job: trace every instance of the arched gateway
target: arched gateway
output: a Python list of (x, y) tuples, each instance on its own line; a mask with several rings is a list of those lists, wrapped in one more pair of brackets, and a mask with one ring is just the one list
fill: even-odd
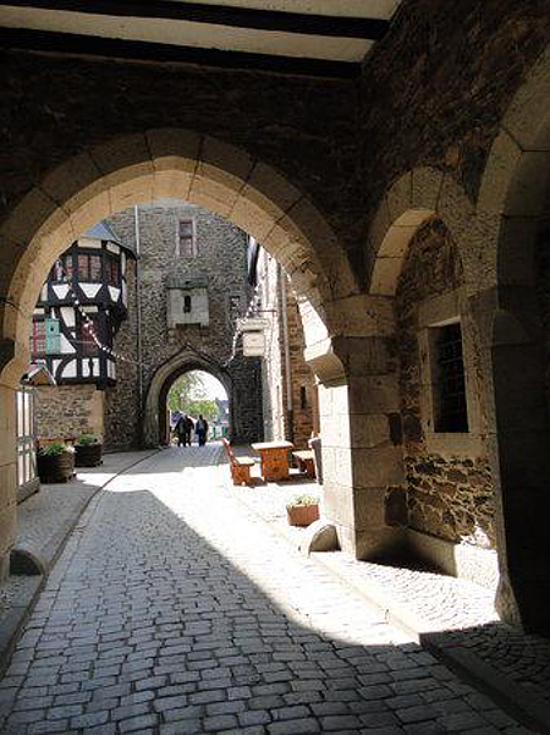
[[(346, 321), (340, 317), (341, 306), (349, 308), (346, 298), (357, 291), (357, 286), (341, 244), (323, 216), (305, 196), (274, 169), (244, 151), (205, 135), (178, 129), (161, 129), (114, 138), (101, 145), (82, 150), (42, 176), (37, 184), (14, 204), (1, 222), (3, 295), (0, 306), (0, 404), (4, 419), (0, 428), (0, 465), (4, 478), (0, 508), (0, 558), (2, 571), (6, 569), (16, 530), (14, 397), (17, 386), (28, 365), (28, 340), (37, 296), (53, 262), (79, 235), (97, 222), (139, 203), (177, 198), (205, 208), (237, 225), (260, 242), (287, 272), (296, 291), (307, 298), (323, 328), (315, 333), (314, 340), (320, 339), (317, 351), (326, 352), (329, 335), (344, 332)], [(158, 444), (158, 406), (162, 388), (178, 370), (184, 370), (192, 364), (204, 367), (221, 379), (227, 380), (220, 370), (203, 364), (193, 356), (162, 371), (148, 397), (147, 437)]]
[(151, 447), (169, 444), (169, 420), (167, 406), (167, 398), (170, 388), (177, 378), (184, 374), (194, 370), (206, 372), (218, 379), (225, 389), (229, 400), (231, 433), (229, 438), (239, 437), (243, 428), (246, 432), (246, 427), (241, 427), (239, 421), (239, 411), (235, 404), (234, 387), (230, 372), (213, 361), (193, 351), (187, 351), (176, 355), (166, 363), (159, 367), (149, 384), (145, 400), (144, 414), (143, 435), (144, 444)]

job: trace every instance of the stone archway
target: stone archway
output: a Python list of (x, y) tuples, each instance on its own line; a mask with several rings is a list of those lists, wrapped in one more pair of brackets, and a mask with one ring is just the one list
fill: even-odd
[[(459, 519), (462, 501), (453, 508), (453, 501), (437, 499), (437, 487), (426, 477), (413, 478), (426, 489), (422, 497), (434, 528), (437, 516), (442, 520), (441, 537), (437, 542), (409, 530), (408, 513), (416, 511), (415, 528), (422, 530), (421, 505), (409, 489), (409, 480), (416, 465), (426, 468), (427, 475), (433, 469), (444, 477), (454, 477), (450, 468), (463, 462), (467, 472), (455, 475), (468, 484), (469, 466), (482, 467), (494, 456), (492, 415), (491, 368), (487, 347), (489, 340), (480, 327), (473, 305), (478, 293), (486, 288), (494, 274), (485, 266), (493, 256), (484, 249), (484, 244), (496, 241), (496, 233), (476, 212), (472, 203), (450, 175), (435, 169), (423, 168), (407, 172), (387, 191), (372, 222), (368, 237), (370, 270), (369, 291), (373, 298), (386, 301), (386, 312), (394, 315), (396, 322), (380, 319), (380, 336), (384, 335), (394, 354), (409, 353), (390, 364), (384, 376), (395, 398), (369, 420), (390, 427), (394, 419), (394, 432), (399, 425), (403, 450), (401, 481), (392, 484), (392, 477), (380, 477), (388, 492), (377, 497), (387, 521), (408, 528), (403, 541), (452, 573), (469, 576), (475, 567), (476, 580), (494, 585), (498, 576), (494, 551), (485, 555), (475, 552), (474, 563), (460, 550), (449, 545), (454, 517)], [(437, 397), (433, 387), (435, 371), (430, 342), (439, 326), (454, 322), (461, 325), (466, 375), (466, 399), (468, 403), (468, 429), (455, 437), (435, 428), (434, 406)], [(454, 286), (446, 290), (443, 277), (438, 285), (422, 284), (409, 277), (408, 294), (421, 294), (422, 306), (413, 301), (407, 315), (407, 331), (403, 331), (403, 309), (397, 308), (396, 297), (411, 245), (439, 229), (456, 250), (462, 273), (458, 281), (454, 271), (448, 275)], [(494, 516), (496, 528), (503, 528), (503, 515), (497, 498)], [(419, 385), (418, 396), (403, 396), (403, 385), (415, 385)], [(448, 484), (449, 493), (457, 493), (452, 479)], [(374, 358), (372, 371), (380, 375)], [(480, 518), (479, 528), (485, 525), (485, 518)], [(380, 463), (382, 455), (372, 460)]]
[(550, 628), (540, 602), (550, 590), (548, 567), (550, 560), (550, 542), (546, 520), (550, 512), (547, 487), (550, 470), (548, 447), (550, 440), (547, 337), (543, 332), (538, 297), (536, 251), (542, 218), (549, 215), (548, 198), (550, 182), (550, 46), (539, 58), (516, 94), (503, 117), (486, 165), (477, 202), (478, 218), (491, 223), (495, 235), (491, 243), (491, 271), (494, 279), (476, 298), (476, 308), (488, 341), (492, 369), (494, 410), (497, 433), (494, 450), (500, 501), (505, 522), (501, 530), (501, 583), (497, 600), (499, 611), (505, 619), (524, 625), (527, 629), (548, 635)]
[(287, 272), (296, 292), (307, 297), (326, 321), (332, 319), (338, 300), (357, 292), (357, 286), (346, 256), (330, 226), (311, 202), (272, 168), (239, 149), (210, 137), (183, 130), (167, 129), (125, 136), (87, 150), (59, 166), (20, 201), (0, 227), (3, 249), (3, 275), (6, 297), (1, 306), (2, 349), (0, 353), (4, 379), (14, 383), (26, 365), (29, 322), (38, 292), (54, 259), (84, 231), (100, 220), (130, 206), (160, 198), (179, 198), (206, 208), (236, 224), (259, 241)]
[(4, 419), (0, 431), (0, 470), (5, 478), (0, 495), (0, 577), (4, 573), (8, 553), (15, 537), (15, 464), (14, 391), (28, 364), (28, 338), (36, 299), (53, 261), (67, 246), (98, 221), (132, 205), (160, 198), (179, 198), (209, 209), (237, 225), (256, 238), (286, 271), (296, 292), (308, 298), (331, 334), (338, 333), (340, 301), (358, 292), (357, 284), (342, 246), (330, 225), (308, 198), (274, 169), (242, 150), (206, 135), (178, 129), (161, 129), (123, 136), (89, 148), (66, 160), (46, 175), (10, 209), (0, 225), (1, 264), (0, 269), (0, 405)]
[[(176, 379), (185, 373), (195, 370), (206, 372), (218, 379), (225, 389), (229, 400), (230, 408), (230, 416), (233, 420), (234, 409), (233, 384), (229, 372), (207, 357), (192, 351), (187, 351), (175, 355), (169, 360), (158, 368), (152, 378), (147, 389), (144, 406), (143, 425), (143, 441), (145, 446), (152, 447), (168, 444), (166, 433), (166, 417), (167, 413), (166, 404), (169, 389)], [(233, 421), (231, 420), (231, 431), (233, 431)]]

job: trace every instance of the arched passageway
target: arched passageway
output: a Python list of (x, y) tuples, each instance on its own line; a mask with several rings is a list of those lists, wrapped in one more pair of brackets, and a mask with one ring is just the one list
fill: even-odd
[[(210, 373), (196, 370), (190, 370), (179, 374), (167, 388), (161, 392), (159, 411), (159, 425), (161, 429), (161, 445), (167, 445), (180, 439), (176, 430), (178, 420), (183, 416), (190, 418), (196, 428), (198, 417), (203, 417), (207, 422), (208, 426), (206, 440), (218, 440), (223, 437), (228, 438), (231, 434), (231, 425), (230, 421), (231, 405), (228, 392), (224, 385)], [(196, 431), (188, 424), (189, 431), (183, 438), (193, 444), (197, 439)], [(163, 404), (163, 395), (166, 399)]]
[[(181, 130), (154, 130), (143, 134), (114, 139), (68, 160), (49, 173), (36, 188), (23, 198), (4, 221), (1, 230), (6, 246), (6, 265), (3, 271), (6, 295), (0, 316), (2, 374), (2, 402), (6, 417), (5, 468), (13, 467), (15, 456), (10, 417), (13, 413), (13, 392), (28, 363), (28, 341), (32, 314), (38, 293), (54, 260), (83, 232), (100, 220), (138, 203), (176, 197), (207, 208), (224, 217), (261, 241), (266, 250), (278, 260), (291, 278), (294, 289), (307, 300), (319, 321), (313, 339), (322, 344), (328, 334), (341, 331), (343, 322), (338, 315), (343, 295), (355, 291), (354, 279), (336, 237), (323, 217), (307, 199), (273, 169), (242, 151), (208, 137)], [(222, 381), (231, 397), (232, 384), (220, 366), (189, 353), (162, 367), (151, 382), (145, 401), (144, 437), (147, 443), (159, 445), (159, 402), (161, 394), (175, 374), (193, 368), (206, 369)], [(2, 527), (8, 529), (2, 539), (0, 552), (4, 559), (13, 542), (15, 530), (15, 504), (9, 500), (3, 511)], [(238, 437), (239, 419), (232, 415), (232, 434)], [(6, 489), (7, 498), (12, 497), (15, 489), (11, 478)]]
[(229, 371), (225, 369), (204, 357), (190, 352), (174, 356), (169, 362), (159, 368), (150, 383), (147, 392), (145, 402), (144, 429), (144, 441), (147, 446), (166, 445), (170, 443), (170, 413), (167, 400), (170, 390), (179, 377), (194, 372), (206, 373), (216, 378), (223, 387), (229, 402), (231, 434), (230, 439), (238, 430), (233, 425), (231, 418), (233, 414), (234, 394), (233, 383)]

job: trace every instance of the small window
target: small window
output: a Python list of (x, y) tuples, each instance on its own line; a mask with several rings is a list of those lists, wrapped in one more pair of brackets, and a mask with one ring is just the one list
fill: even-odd
[(64, 255), (62, 260), (64, 269), (65, 280), (71, 283), (73, 276), (73, 255), (72, 254), (68, 255)]
[(436, 369), (436, 397), (435, 431), (440, 432), (468, 432), (468, 424), (465, 379), (464, 365), (462, 350), (462, 337), (460, 323), (454, 323), (434, 329), (434, 342)]
[(106, 263), (107, 275), (107, 279), (108, 285), (115, 287), (120, 287), (120, 264), (119, 259), (108, 255)]
[(57, 259), (52, 268), (52, 280), (57, 283), (65, 281), (65, 274), (62, 259)]
[(307, 400), (307, 390), (305, 386), (301, 386), (300, 389), (300, 406), (301, 410), (303, 410), (307, 409), (308, 405)]
[(191, 258), (195, 256), (194, 225), (193, 220), (181, 220), (179, 223), (179, 248), (180, 256), (186, 258)]
[(32, 333), (30, 341), (30, 350), (33, 360), (37, 357), (45, 355), (46, 349), (46, 336), (45, 323), (43, 319), (39, 320), (33, 321), (32, 326)]
[(96, 339), (98, 334), (98, 324), (96, 316), (91, 316), (86, 320), (82, 319), (78, 322), (77, 339), (82, 356), (89, 357), (98, 355), (99, 349)]
[(184, 302), (183, 309), (184, 313), (191, 313), (192, 309), (192, 300), (190, 295), (185, 295), (184, 298)]
[(84, 254), (80, 253), (78, 256), (78, 277), (80, 282), (99, 282), (102, 280), (101, 257), (100, 255), (90, 254)]

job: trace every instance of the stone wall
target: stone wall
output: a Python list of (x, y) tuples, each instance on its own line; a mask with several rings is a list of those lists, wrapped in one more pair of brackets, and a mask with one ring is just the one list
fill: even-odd
[(35, 416), (37, 437), (39, 441), (46, 439), (54, 439), (73, 440), (84, 434), (91, 434), (103, 441), (104, 435), (104, 411), (105, 393), (98, 390), (94, 384), (80, 384), (82, 385), (42, 386), (36, 388), (35, 397)]
[(286, 294), (287, 322), (291, 381), (292, 403), (293, 408), (292, 417), (293, 426), (292, 431), (293, 441), (296, 448), (301, 449), (308, 449), (307, 443), (312, 434), (313, 426), (313, 414), (314, 398), (313, 394), (315, 389), (313, 373), (304, 360), (305, 339), (296, 296), (287, 284)]
[[(337, 233), (351, 244), (361, 231), (360, 181), (348, 173), (357, 169), (356, 141), (355, 88), (352, 81), (230, 69), (202, 68), (196, 65), (116, 62), (116, 74), (111, 60), (53, 56), (6, 50), (0, 74), (4, 95), (0, 116), (0, 127), (4, 130), (6, 151), (12, 151), (12, 164), (6, 163), (0, 202), (0, 217), (56, 165), (94, 145), (125, 135), (166, 128), (187, 129), (233, 144), (246, 151), (254, 159), (272, 166), (326, 214)], [(20, 103), (22, 93), (28, 103), (23, 107)]]
[[(182, 367), (177, 362), (177, 355), (195, 355), (198, 361), (212, 365), (212, 372), (216, 377), (225, 376), (231, 386), (232, 436), (236, 442), (253, 441), (263, 436), (259, 361), (255, 358), (244, 358), (239, 354), (224, 368), (225, 362), (231, 357), (236, 318), (244, 315), (251, 294), (246, 281), (246, 235), (240, 229), (208, 211), (191, 205), (166, 202), (161, 204), (145, 205), (139, 208), (140, 269), (142, 368), (144, 400), (158, 370), (173, 361), (175, 378)], [(209, 325), (188, 324), (170, 330), (167, 323), (166, 284), (168, 276), (191, 276), (200, 273), (208, 278)], [(135, 365), (117, 363), (117, 386), (109, 392), (107, 436), (116, 443), (120, 435), (133, 442), (140, 432), (136, 418), (138, 407), (138, 373)], [(137, 309), (130, 304), (129, 319), (121, 328), (115, 345), (118, 350), (134, 356), (137, 343)], [(135, 250), (135, 225), (134, 210), (125, 210), (111, 219), (110, 224), (123, 243)], [(196, 257), (185, 257), (178, 252), (178, 222), (183, 219), (195, 220), (197, 251)], [(130, 292), (135, 292), (134, 286), (129, 285)]]
[[(264, 429), (267, 438), (292, 440), (297, 449), (306, 449), (313, 429), (314, 377), (304, 358), (305, 338), (296, 296), (286, 275), (280, 269), (276, 261), (263, 250), (259, 258), (258, 271), (262, 309), (266, 310), (265, 316), (269, 326), (264, 332), (266, 351), (262, 366)], [(285, 332), (282, 311), (286, 307), (286, 325), (288, 344), (288, 360), (290, 365), (291, 407), (289, 412), (287, 374), (285, 350)]]
[[(423, 394), (427, 387), (422, 384), (418, 334), (418, 305), (424, 300), (459, 288), (463, 283), (462, 266), (449, 232), (441, 221), (433, 219), (420, 228), (410, 245), (396, 292), (395, 312), (397, 327), (397, 348), (400, 362), (399, 382), (403, 435), (404, 461), (406, 476), (406, 503), (402, 495), (403, 489), (395, 488), (389, 491), (387, 502), (388, 520), (452, 542), (467, 540), (476, 545), (491, 546), (495, 540), (493, 490), (491, 475), (485, 451), (471, 455), (452, 452), (435, 453), (428, 448), (422, 420)], [(467, 325), (463, 323), (463, 339), (467, 338), (465, 332)], [(448, 435), (443, 435), (443, 443), (448, 440)]]
[(105, 443), (108, 450), (124, 450), (139, 446), (141, 441), (139, 380), (138, 372), (137, 303), (136, 280), (136, 261), (128, 257), (126, 273), (128, 292), (128, 316), (121, 324), (113, 341), (113, 348), (117, 356), (116, 365), (117, 385), (107, 387), (105, 394)]
[(466, 0), (453, 4), (445, 0), (416, 0), (403, 3), (386, 36), (365, 59), (361, 87), (361, 127), (363, 135), (363, 159), (369, 184), (366, 190), (366, 211), (373, 211), (384, 189), (406, 171), (421, 166), (432, 166), (452, 173), (470, 196), (475, 200), (489, 151), (498, 131), (500, 122), (516, 90), (525, 79), (531, 66), (550, 41), (550, 16), (547, 0), (492, 0), (485, 2)]

